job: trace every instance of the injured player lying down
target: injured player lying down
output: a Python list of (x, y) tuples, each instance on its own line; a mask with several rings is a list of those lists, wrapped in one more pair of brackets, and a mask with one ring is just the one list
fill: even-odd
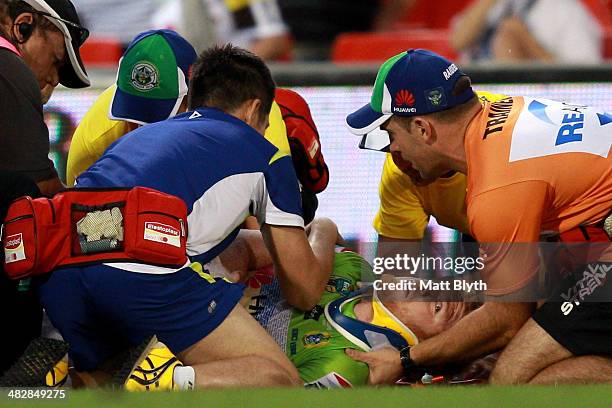
[[(271, 266), (263, 267), (249, 276), (242, 303), (277, 342), (295, 366), (306, 386), (321, 388), (348, 387), (368, 384), (369, 370), (367, 364), (350, 359), (344, 349), (368, 350), (390, 345), (399, 349), (433, 336), (449, 328), (457, 321), (476, 307), (475, 303), (438, 301), (433, 293), (425, 300), (413, 301), (415, 294), (407, 291), (378, 291), (369, 286), (359, 288), (363, 276), (371, 275), (371, 266), (358, 254), (335, 244), (338, 240), (336, 227), (330, 220), (318, 219), (314, 223), (310, 236), (310, 243), (319, 250), (325, 245), (329, 246), (329, 256), (333, 266), (332, 276), (317, 306), (305, 313), (289, 306), (282, 296), (279, 282), (275, 277)], [(240, 241), (249, 248), (248, 253), (258, 253), (258, 265), (266, 264), (265, 253), (259, 232), (249, 231), (241, 235)], [(388, 275), (383, 275), (383, 280), (401, 279)]]

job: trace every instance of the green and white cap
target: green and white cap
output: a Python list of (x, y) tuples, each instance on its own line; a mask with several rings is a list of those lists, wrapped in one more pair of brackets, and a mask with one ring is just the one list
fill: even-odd
[(176, 115), (183, 99), (187, 94), (190, 69), (197, 57), (195, 50), (186, 40), (177, 33), (171, 30), (151, 30), (138, 35), (130, 44), (120, 60), (116, 83), (117, 87), (110, 106), (109, 118), (143, 124), (158, 122)]

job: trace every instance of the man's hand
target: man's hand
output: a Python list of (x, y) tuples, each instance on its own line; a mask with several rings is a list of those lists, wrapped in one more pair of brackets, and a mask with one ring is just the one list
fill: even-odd
[(369, 377), (368, 382), (373, 385), (384, 384), (393, 384), (403, 376), (403, 369), (401, 365), (399, 352), (395, 349), (386, 347), (375, 351), (367, 352), (358, 351), (353, 349), (345, 349), (346, 354), (354, 360), (366, 363), (369, 367)]

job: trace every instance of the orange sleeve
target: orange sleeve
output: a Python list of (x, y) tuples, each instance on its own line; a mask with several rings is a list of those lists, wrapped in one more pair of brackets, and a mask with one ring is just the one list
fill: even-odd
[(481, 274), (487, 285), (487, 295), (508, 295), (526, 286), (538, 271), (539, 266), (538, 245), (543, 214), (550, 197), (550, 185), (541, 181), (527, 181), (495, 189), (478, 195), (468, 202), (468, 214), (471, 230), (480, 245), (482, 255), (485, 259), (485, 266)]

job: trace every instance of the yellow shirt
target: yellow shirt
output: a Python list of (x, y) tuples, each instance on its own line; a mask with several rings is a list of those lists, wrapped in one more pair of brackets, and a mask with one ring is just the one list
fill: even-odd
[[(128, 123), (124, 121), (116, 121), (108, 118), (111, 102), (116, 85), (112, 85), (99, 96), (81, 121), (73, 136), (69, 150), (67, 166), (67, 186), (73, 186), (76, 178), (98, 160), (110, 145), (129, 131)], [(280, 150), (272, 159), (272, 162), (283, 156), (290, 155), (290, 149), (283, 120), (279, 106), (274, 101), (269, 118), (270, 124), (265, 133), (266, 138)]]
[[(399, 239), (422, 239), (431, 215), (441, 225), (458, 230), (463, 233), (469, 233), (465, 203), (466, 189), (466, 176), (460, 173), (455, 174), (449, 178), (441, 178), (426, 186), (416, 186), (394, 163), (390, 154), (387, 154), (379, 187), (380, 206), (373, 222), (374, 229), (382, 236)], [(481, 99), (495, 101), (505, 98), (505, 95), (494, 94), (487, 92), (476, 92)]]
[(128, 132), (128, 123), (124, 121), (116, 121), (108, 118), (111, 102), (116, 86), (112, 85), (101, 94), (95, 101), (90, 109), (85, 115), (75, 131), (71, 143), (68, 155), (66, 174), (66, 181), (68, 186), (73, 186), (76, 178), (80, 174), (89, 168), (104, 152), (113, 142)]

